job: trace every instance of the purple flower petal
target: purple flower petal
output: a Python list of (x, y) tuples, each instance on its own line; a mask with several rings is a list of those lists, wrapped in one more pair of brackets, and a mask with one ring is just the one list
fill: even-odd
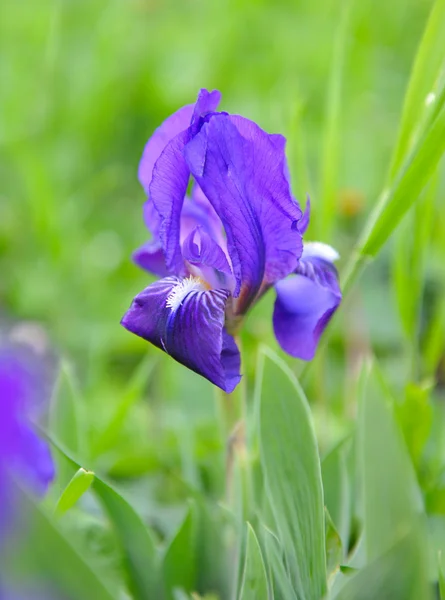
[(145, 148), (139, 168), (139, 178), (149, 198), (144, 207), (144, 219), (148, 228), (160, 241), (164, 250), (167, 268), (172, 273), (183, 274), (179, 237), (181, 212), (190, 174), (183, 156), (184, 146), (201, 126), (205, 115), (216, 110), (222, 95), (215, 89), (212, 93), (201, 89), (196, 104), (184, 107), (167, 119), (149, 140)]
[(168, 277), (152, 284), (137, 296), (122, 320), (122, 324), (125, 328), (150, 342), (170, 355), (179, 362), (201, 375), (228, 393), (232, 392), (240, 380), (240, 355), (234, 340), (224, 329), (225, 307), (230, 292), (223, 290), (206, 290), (200, 279), (192, 277), (181, 280), (176, 277)]
[(154, 165), (169, 141), (185, 130), (189, 127), (194, 113), (195, 105), (191, 104), (183, 107), (167, 118), (155, 131), (146, 144), (139, 166), (138, 175), (140, 181), (147, 195), (149, 194), (149, 188), (152, 178)]
[(276, 337), (283, 350), (295, 357), (305, 360), (311, 360), (314, 356), (321, 335), (341, 301), (341, 293), (338, 282), (337, 272), (332, 262), (336, 257), (335, 250), (323, 244), (305, 244), (305, 251), (295, 274), (275, 284), (277, 297), (274, 308), (273, 324)]
[(243, 312), (253, 300), (262, 285), (270, 285), (295, 269), (302, 250), (301, 236), (296, 225), (301, 216), (301, 210), (291, 197), (288, 183), (284, 174), (284, 143), (278, 143), (276, 135), (272, 139), (254, 123), (240, 118), (219, 114), (211, 117), (198, 134), (185, 148), (185, 155), (191, 171), (222, 221), (227, 237), (228, 250), (237, 284), (234, 295), (239, 297), (238, 312)]
[[(182, 247), (183, 257), (191, 266), (192, 273), (201, 277), (213, 288), (221, 288), (229, 289), (233, 284), (232, 272), (225, 254), (221, 248), (201, 227), (197, 227), (187, 238), (184, 242)], [(193, 271), (193, 267), (196, 267), (196, 271)]]
[(304, 235), (309, 225), (310, 219), (310, 200), (309, 195), (307, 198), (305, 211), (300, 220), (298, 224), (298, 228), (301, 234)]
[(172, 140), (168, 144), (155, 164), (153, 171), (153, 176), (150, 186), (150, 198), (160, 217), (159, 239), (164, 250), (167, 269), (179, 275), (183, 273), (183, 266), (180, 245), (180, 221), (181, 213), (190, 175), (189, 169), (183, 156), (183, 152), (185, 145), (189, 139), (189, 134), (187, 130), (182, 132)]
[(135, 251), (132, 256), (134, 263), (143, 269), (155, 275), (163, 277), (169, 274), (165, 263), (165, 256), (159, 241), (152, 240), (147, 242)]
[(225, 254), (219, 246), (201, 227), (197, 227), (187, 238), (183, 244), (183, 256), (190, 264), (198, 266), (208, 266), (213, 268), (226, 274), (231, 274), (231, 270)]
[(16, 512), (11, 473), (33, 492), (40, 495), (44, 493), (54, 476), (54, 466), (47, 444), (36, 435), (27, 419), (41, 403), (45, 382), (42, 377), (43, 364), (37, 358), (15, 348), (0, 348), (0, 513), (0, 544), (5, 534), (5, 529), (10, 529)]

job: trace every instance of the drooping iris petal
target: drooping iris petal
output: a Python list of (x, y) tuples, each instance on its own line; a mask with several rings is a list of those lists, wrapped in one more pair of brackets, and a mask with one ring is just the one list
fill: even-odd
[(302, 244), (297, 222), (301, 217), (301, 210), (291, 197), (288, 183), (284, 174), (284, 155), (283, 146), (279, 144), (255, 124), (243, 119), (243, 136), (238, 130), (231, 117), (220, 114), (211, 117), (198, 134), (185, 148), (185, 155), (191, 171), (200, 186), (220, 217), (226, 233), (228, 250), (237, 284), (234, 295), (239, 296), (238, 309), (241, 313), (255, 297), (262, 284), (266, 286), (287, 275), (295, 269), (301, 254)]
[(206, 290), (198, 278), (191, 277), (182, 280), (176, 277), (167, 277), (152, 284), (137, 296), (122, 321), (122, 325), (130, 331), (152, 343), (192, 370), (203, 376), (230, 394), (240, 381), (240, 357), (238, 349), (233, 339), (224, 329), (225, 308), (229, 292), (225, 290)]
[(190, 171), (183, 154), (185, 146), (201, 125), (203, 117), (208, 113), (215, 110), (220, 99), (220, 93), (216, 91), (201, 90), (194, 108), (191, 123), (189, 128), (181, 132), (169, 141), (154, 165), (152, 177), (149, 187), (149, 196), (159, 217), (159, 238), (164, 250), (167, 269), (171, 272), (178, 274), (184, 274), (180, 246), (180, 223), (181, 213), (190, 175)]
[(275, 284), (277, 296), (274, 308), (273, 324), (276, 337), (283, 350), (295, 357), (305, 360), (311, 360), (314, 356), (320, 337), (328, 323), (341, 301), (341, 293), (338, 282), (337, 272), (332, 262), (339, 255), (331, 248), (323, 244), (305, 244), (305, 250), (295, 274)]
[(155, 275), (163, 277), (169, 274), (165, 263), (165, 256), (163, 250), (159, 241), (154, 240), (145, 243), (133, 253), (132, 257), (135, 264), (141, 268)]

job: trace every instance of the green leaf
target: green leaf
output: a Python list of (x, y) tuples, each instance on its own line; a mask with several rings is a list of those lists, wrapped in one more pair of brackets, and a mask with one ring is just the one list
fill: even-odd
[(347, 268), (343, 279), (345, 288), (347, 289), (369, 260), (376, 256), (398, 225), (404, 216), (418, 198), (436, 170), (439, 162), (445, 152), (445, 110), (443, 107), (436, 119), (421, 137), (406, 160), (397, 177), (388, 189), (385, 189), (375, 207), (366, 224), (358, 244), (358, 255), (353, 256)]
[[(56, 385), (51, 399), (49, 419), (49, 428), (52, 433), (63, 445), (63, 446), (78, 455), (80, 448), (84, 448), (80, 433), (81, 425), (80, 410), (82, 399), (72, 370), (68, 362), (62, 361)], [(66, 461), (63, 454), (56, 453), (57, 468), (57, 483), (61, 490), (66, 486), (73, 476), (72, 467)]]
[[(417, 363), (419, 325), (422, 303), (422, 298), (425, 279), (426, 256), (431, 236), (432, 217), (437, 190), (438, 179), (437, 172), (426, 191), (418, 201), (409, 219), (402, 223), (400, 228), (397, 232), (395, 250), (393, 254), (393, 278), (398, 308), (403, 328), (408, 339), (413, 346), (412, 350)], [(414, 363), (413, 368), (418, 366)], [(414, 370), (413, 376), (417, 375)]]
[(93, 488), (102, 503), (112, 522), (122, 547), (124, 555), (124, 560), (128, 574), (129, 586), (135, 598), (142, 600), (156, 596), (159, 592), (158, 562), (156, 549), (152, 538), (147, 528), (140, 517), (126, 500), (110, 486), (96, 476), (93, 484)]
[(140, 399), (144, 388), (147, 384), (157, 360), (151, 355), (147, 355), (141, 361), (128, 383), (127, 387), (124, 391), (120, 401), (107, 425), (103, 431), (98, 437), (92, 448), (92, 455), (97, 456), (113, 447), (132, 406)]
[(176, 534), (171, 541), (167, 549), (163, 560), (162, 569), (164, 581), (165, 594), (166, 600), (174, 600), (174, 593), (176, 589), (191, 593), (196, 587), (197, 568), (195, 540), (196, 542), (196, 531), (194, 509), (193, 504), (189, 509), (183, 521)]
[(267, 528), (263, 526), (261, 533), (261, 538), (264, 544), (266, 560), (266, 564), (270, 570), (269, 574), (269, 578), (271, 582), (272, 593), (272, 597), (282, 600), (296, 600), (296, 596), (285, 565), (284, 558), (284, 552), (277, 537)]
[(385, 553), (350, 578), (333, 598), (333, 600), (424, 600), (432, 599), (428, 583), (418, 578), (419, 564), (422, 560), (422, 552), (415, 538), (411, 534), (404, 537)]
[[(128, 578), (130, 587), (136, 599), (155, 598), (159, 591), (158, 586), (158, 566), (155, 546), (147, 528), (139, 516), (127, 501), (115, 490), (95, 473), (92, 489), (101, 501), (113, 525), (123, 551), (124, 563)], [(73, 458), (72, 454), (48, 433), (43, 433), (52, 445), (61, 453), (71, 465), (81, 469), (79, 463)]]
[(320, 225), (318, 234), (320, 239), (330, 242), (332, 237), (332, 231), (338, 204), (338, 181), (341, 132), (342, 91), (344, 76), (344, 66), (346, 54), (349, 30), (351, 6), (352, 2), (350, 0), (341, 4), (342, 9), (335, 37), (332, 58), (332, 62), (326, 97), (326, 110), (324, 130), (324, 139), (321, 172), (322, 189), (320, 195), (320, 211), (319, 215)]
[(343, 551), (341, 539), (339, 533), (338, 533), (327, 509), (325, 507), (326, 539), (326, 558), (328, 578), (338, 572), (343, 556)]
[(439, 586), (440, 598), (441, 600), (445, 600), (445, 577), (441, 568), (439, 566)]
[(345, 552), (347, 551), (349, 544), (350, 520), (351, 520), (350, 509), (350, 487), (344, 452), (346, 450), (343, 443), (336, 447), (328, 454), (323, 459), (321, 465), (324, 495), (324, 503), (328, 510), (336, 529), (340, 536), (342, 545)]
[(218, 593), (219, 597), (224, 598), (229, 596), (230, 579), (229, 559), (226, 542), (227, 524), (227, 518), (220, 506), (215, 506), (198, 497), (196, 501), (197, 507), (197, 521), (196, 544), (198, 570), (197, 577), (197, 590), (203, 593), (208, 590), (212, 590)]
[(399, 133), (392, 160), (391, 173), (393, 177), (400, 167), (412, 141), (412, 136), (419, 120), (419, 116), (425, 108), (425, 101), (427, 96), (432, 90), (444, 59), (443, 42), (445, 35), (445, 0), (436, 0), (433, 6), (420, 43), (416, 55), (405, 97)]
[(393, 402), (388, 389), (378, 368), (374, 364), (369, 373), (363, 372), (361, 383), (361, 402), (359, 408), (359, 420), (358, 433), (360, 469), (363, 479), (363, 502), (365, 525), (365, 536), (368, 559), (374, 559), (394, 545), (395, 541), (412, 529), (418, 527), (419, 516), (423, 509), (420, 492), (405, 444), (393, 413)]
[(80, 468), (75, 474), (63, 492), (58, 501), (55, 509), (55, 513), (57, 516), (61, 516), (73, 506), (74, 506), (81, 497), (90, 487), (94, 479), (94, 473), (90, 471)]
[[(425, 520), (421, 495), (410, 458), (394, 414), (394, 403), (387, 385), (375, 364), (371, 369), (363, 371), (361, 381), (361, 399), (359, 409), (359, 423), (357, 436), (359, 452), (359, 470), (363, 479), (363, 494), (364, 528), (367, 560), (378, 564), (354, 583), (350, 587), (357, 592), (360, 583), (362, 598), (377, 598), (387, 588), (393, 595), (383, 595), (383, 597), (413, 600), (430, 598), (427, 567)], [(393, 573), (380, 560), (389, 551), (388, 565), (394, 560)], [(376, 595), (363, 595), (366, 589), (372, 589)], [(377, 569), (382, 568), (382, 573), (378, 576)], [(352, 592), (344, 598), (353, 597)], [(404, 540), (400, 547), (399, 540)]]
[(418, 467), (420, 463), (420, 459), (431, 430), (433, 415), (433, 408), (430, 400), (430, 396), (433, 386), (433, 382), (425, 382), (422, 384), (407, 384), (405, 392), (405, 397), (402, 403), (395, 404), (396, 415), (404, 436), (407, 447), (412, 459), (414, 466)]
[(77, 548), (73, 540), (69, 540), (59, 528), (38, 504), (25, 492), (18, 488), (20, 500), (25, 514), (29, 517), (32, 527), (30, 540), (34, 565), (38, 569), (40, 577), (43, 573), (58, 587), (67, 593), (67, 597), (82, 598), (92, 598), (99, 600), (112, 600), (119, 598), (119, 590), (113, 590), (110, 583), (101, 572), (98, 564), (94, 562), (93, 557), (85, 555), (83, 550)]
[(264, 561), (259, 543), (255, 533), (251, 525), (247, 522), (247, 534), (246, 553), (244, 569), (240, 592), (239, 596), (239, 600), (269, 600), (267, 576)]
[(326, 590), (325, 537), (323, 496), (319, 455), (308, 403), (294, 375), (278, 356), (263, 346), (259, 354), (257, 390), (257, 399), (260, 403), (259, 418), (261, 461), (265, 476), (265, 486), (276, 524), (278, 535), (283, 545), (285, 556), (297, 598), (321, 598)]

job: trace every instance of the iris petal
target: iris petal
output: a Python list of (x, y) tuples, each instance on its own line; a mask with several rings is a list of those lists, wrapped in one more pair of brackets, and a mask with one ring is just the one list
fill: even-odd
[[(277, 143), (276, 135), (272, 139), (254, 123), (241, 118), (235, 119), (222, 113), (211, 117), (198, 134), (185, 148), (185, 156), (192, 173), (219, 216), (226, 232), (228, 250), (237, 284), (234, 295), (239, 296), (238, 311), (242, 313), (253, 300), (262, 285), (269, 285), (295, 270), (302, 249), (301, 235), (295, 225), (301, 217), (301, 210), (291, 197), (289, 186), (284, 173), (284, 142)], [(235, 123), (242, 123), (239, 131)]]
[(211, 267), (223, 273), (230, 275), (231, 271), (227, 258), (223, 251), (217, 243), (201, 228), (197, 227), (188, 237), (184, 242), (183, 247), (183, 258), (193, 265)]
[(169, 274), (165, 263), (165, 256), (162, 247), (158, 241), (148, 241), (135, 251), (132, 256), (134, 263), (143, 269), (155, 275), (163, 277)]
[[(275, 284), (277, 296), (274, 308), (273, 324), (276, 337), (283, 350), (292, 356), (306, 360), (310, 360), (314, 357), (319, 340), (323, 332), (341, 301), (341, 293), (338, 282), (337, 272), (333, 263), (325, 259), (326, 255), (322, 251), (323, 259), (316, 252), (308, 250), (307, 255), (303, 257), (295, 274)], [(329, 257), (335, 257), (330, 252)], [(323, 246), (324, 250), (329, 247)]]
[(190, 171), (183, 154), (185, 146), (202, 124), (202, 120), (207, 113), (215, 110), (220, 99), (220, 93), (216, 91), (201, 90), (192, 114), (190, 127), (182, 131), (170, 140), (165, 147), (154, 165), (152, 177), (149, 187), (149, 196), (159, 217), (159, 238), (164, 250), (167, 269), (172, 273), (180, 274), (184, 273), (180, 245), (180, 227), (181, 213), (190, 176)]
[(204, 290), (198, 279), (194, 278), (183, 280), (176, 277), (168, 277), (152, 284), (137, 296), (122, 321), (122, 325), (130, 331), (152, 343), (192, 370), (201, 375), (228, 393), (232, 392), (240, 380), (240, 355), (234, 340), (224, 329), (225, 309), (229, 293), (225, 290)]
[(149, 188), (152, 178), (154, 165), (169, 141), (188, 128), (193, 116), (195, 105), (191, 104), (181, 108), (166, 119), (155, 131), (148, 141), (144, 149), (142, 157), (139, 165), (138, 174), (139, 179), (147, 195), (149, 194)]

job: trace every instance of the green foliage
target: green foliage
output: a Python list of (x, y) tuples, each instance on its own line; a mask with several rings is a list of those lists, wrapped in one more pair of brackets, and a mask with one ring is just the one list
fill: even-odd
[(320, 464), (315, 434), (311, 420), (309, 407), (303, 392), (294, 376), (281, 359), (266, 348), (261, 348), (258, 370), (260, 396), (259, 425), (261, 460), (264, 472), (266, 493), (273, 516), (277, 534), (283, 546), (284, 558), (289, 570), (289, 575), (297, 598), (322, 597), (326, 589), (325, 541), (323, 499)]
[[(0, 23), (0, 75), (2, 82), (0, 121), (0, 303), (2, 322), (38, 322), (62, 360), (42, 435), (50, 439), (58, 474), (46, 498), (40, 501), (19, 487), (17, 499), (24, 514), (20, 535), (8, 542), (0, 561), (0, 583), (47, 589), (56, 598), (136, 600), (386, 600), (429, 600), (436, 589), (444, 599), (445, 507), (445, 228), (443, 162), (445, 147), (445, 1), (311, 2), (132, 0), (125, 2), (42, 0), (2, 3)], [(339, 316), (323, 338), (330, 343), (305, 370), (292, 359), (278, 354), (270, 322), (274, 291), (269, 291), (248, 317), (243, 330), (243, 382), (232, 399), (233, 415), (221, 424), (211, 385), (119, 327), (119, 321), (134, 295), (152, 281), (131, 264), (130, 254), (148, 236), (140, 212), (145, 197), (137, 182), (137, 163), (149, 134), (170, 112), (193, 100), (200, 86), (223, 91), (223, 108), (254, 118), (267, 130), (286, 134), (293, 191), (302, 204), (311, 195), (311, 236), (339, 248), (344, 261), (339, 265), (345, 297)], [(247, 425), (233, 427), (242, 413)]]
[(60, 516), (64, 514), (68, 510), (73, 507), (81, 497), (91, 486), (94, 480), (94, 473), (87, 471), (81, 467), (75, 474), (63, 492), (58, 501), (55, 510), (56, 514)]
[(260, 546), (255, 533), (251, 525), (247, 523), (247, 536), (246, 555), (243, 576), (239, 596), (239, 600), (269, 600), (268, 585), (267, 576)]

